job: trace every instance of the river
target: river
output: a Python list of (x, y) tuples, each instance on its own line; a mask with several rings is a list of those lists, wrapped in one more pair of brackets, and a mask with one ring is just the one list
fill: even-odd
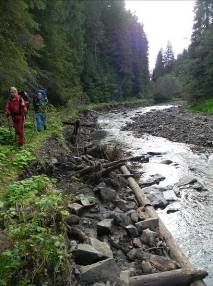
[[(121, 145), (126, 152), (134, 155), (138, 155), (149, 152), (158, 152), (163, 153), (159, 156), (152, 156), (149, 163), (143, 165), (144, 176), (159, 174), (165, 177), (164, 181), (160, 182), (159, 187), (171, 189), (185, 178), (190, 177), (195, 179), (205, 187), (202, 191), (191, 188), (182, 189), (177, 200), (173, 205), (178, 211), (168, 214), (167, 210), (169, 206), (163, 210), (158, 210), (159, 215), (169, 230), (175, 238), (178, 244), (194, 266), (200, 267), (208, 271), (209, 275), (205, 281), (209, 286), (213, 285), (213, 154), (205, 151), (196, 151), (189, 145), (181, 143), (172, 142), (164, 138), (152, 136), (147, 134), (139, 137), (134, 135), (132, 131), (121, 131), (121, 129), (126, 123), (131, 121), (131, 117), (141, 114), (160, 109), (171, 108), (172, 104), (163, 106), (143, 107), (130, 110), (109, 112), (99, 116), (99, 124), (105, 133), (102, 143), (109, 143), (117, 146)], [(171, 160), (173, 164), (162, 164), (162, 160)]]

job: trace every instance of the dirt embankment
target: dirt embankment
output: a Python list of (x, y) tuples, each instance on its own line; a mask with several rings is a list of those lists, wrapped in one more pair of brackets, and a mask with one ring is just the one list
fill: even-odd
[(152, 135), (166, 138), (172, 141), (179, 142), (201, 146), (209, 147), (213, 147), (213, 116), (209, 116), (201, 114), (193, 113), (185, 109), (181, 106), (177, 107), (173, 107), (169, 109), (161, 110), (162, 111), (154, 110), (145, 114), (138, 115), (132, 118), (133, 122), (127, 124), (123, 129), (126, 130), (133, 130), (137, 136), (140, 136), (147, 133)]

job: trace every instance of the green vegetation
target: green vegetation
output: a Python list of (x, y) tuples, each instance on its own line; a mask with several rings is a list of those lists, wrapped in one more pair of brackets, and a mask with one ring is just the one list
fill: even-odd
[(197, 111), (213, 114), (213, 99), (209, 99), (196, 103), (194, 103), (188, 106), (194, 111)]
[[(67, 255), (65, 245), (62, 218), (68, 214), (63, 203), (72, 197), (64, 197), (56, 188), (56, 180), (50, 179), (45, 175), (37, 176), (33, 176), (23, 180), (18, 180), (18, 176), (28, 162), (36, 158), (37, 151), (42, 145), (45, 139), (51, 134), (55, 134), (59, 141), (64, 145), (62, 131), (61, 112), (48, 113), (48, 129), (44, 132), (38, 133), (35, 128), (33, 117), (28, 116), (26, 124), (26, 144), (23, 149), (18, 149), (13, 143), (15, 139), (12, 132), (12, 141), (6, 141), (10, 133), (8, 127), (1, 127), (0, 132), (3, 143), (9, 143), (12, 145), (0, 145), (0, 224), (6, 236), (6, 246), (3, 252), (0, 253), (0, 286), (17, 284), (18, 285), (51, 285), (53, 280), (57, 284), (57, 279), (67, 279), (62, 277), (66, 271), (66, 263)], [(69, 113), (74, 116), (78, 110), (73, 110)], [(57, 277), (60, 272), (60, 278)]]
[[(67, 214), (63, 206), (62, 194), (54, 188), (55, 181), (50, 179), (45, 176), (34, 176), (24, 180), (9, 184), (4, 206), (7, 210), (1, 212), (0, 216), (4, 223), (4, 227), (11, 245), (11, 246), (0, 254), (0, 285), (11, 285), (13, 281), (18, 281), (19, 285), (33, 285), (35, 281), (39, 281), (43, 285), (48, 285), (49, 278), (48, 271), (52, 270), (56, 276), (58, 272), (63, 273), (64, 270), (65, 250), (62, 224), (60, 224), (62, 216)], [(20, 274), (20, 270), (22, 274), (20, 278), (16, 278), (16, 275)]]

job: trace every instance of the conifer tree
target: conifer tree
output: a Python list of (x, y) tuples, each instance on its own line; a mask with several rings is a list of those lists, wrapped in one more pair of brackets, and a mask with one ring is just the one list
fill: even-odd
[(158, 53), (156, 61), (155, 67), (153, 71), (152, 80), (155, 81), (161, 76), (164, 74), (164, 67), (163, 56), (163, 52), (161, 48), (160, 51)]

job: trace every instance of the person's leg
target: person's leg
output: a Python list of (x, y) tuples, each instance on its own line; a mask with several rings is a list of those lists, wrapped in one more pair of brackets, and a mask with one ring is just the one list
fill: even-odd
[(22, 146), (24, 143), (24, 116), (23, 118), (21, 117), (17, 119), (15, 125), (16, 133), (18, 137), (18, 142), (19, 146)]
[(41, 118), (42, 116), (42, 122), (44, 129), (45, 131), (47, 127), (46, 124), (46, 113), (42, 113)]
[(42, 120), (41, 119), (41, 114), (40, 113), (36, 113), (36, 121), (37, 131), (41, 131)]

